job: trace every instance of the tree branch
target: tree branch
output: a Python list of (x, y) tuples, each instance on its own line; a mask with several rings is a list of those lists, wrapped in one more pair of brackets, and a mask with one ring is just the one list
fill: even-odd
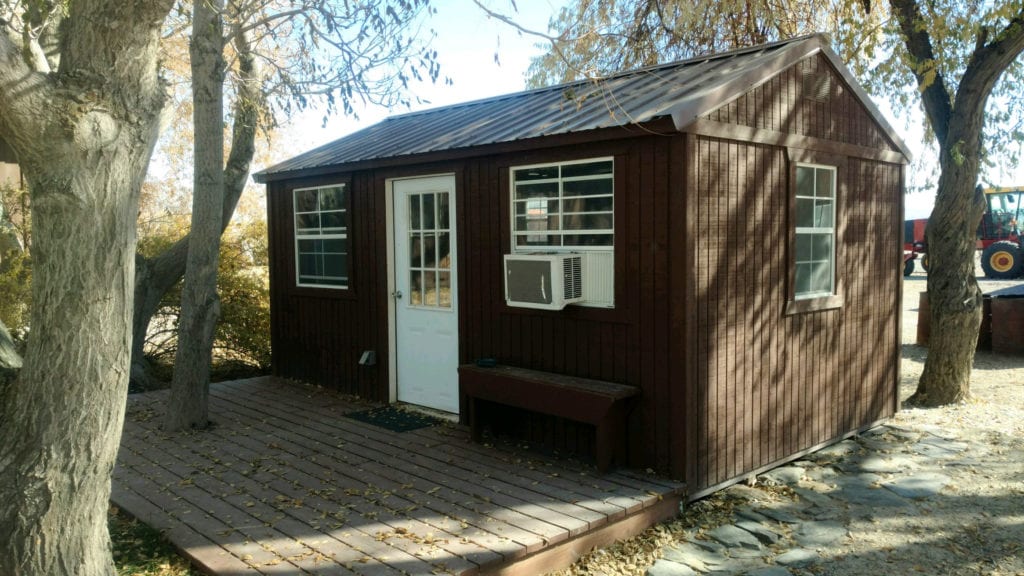
[(930, 34), (924, 26), (919, 6), (915, 0), (890, 0), (890, 6), (898, 21), (911, 62), (910, 66), (918, 84), (927, 116), (941, 146), (945, 145), (948, 135), (950, 118), (953, 110), (951, 94), (946, 86), (946, 81), (938, 67)]
[(36, 142), (39, 134), (45, 133), (46, 126), (43, 120), (45, 116), (37, 111), (49, 109), (49, 103), (53, 97), (53, 85), (45, 73), (38, 72), (29, 66), (23, 57), (21, 48), (6, 34), (0, 34), (0, 134), (16, 151), (24, 150)]
[(982, 28), (978, 36), (976, 49), (972, 53), (956, 96), (955, 109), (960, 111), (962, 99), (981, 97), (983, 103), (988, 97), (1002, 73), (1024, 52), (1024, 7), (996, 36), (991, 42), (986, 42), (991, 32), (988, 28)]

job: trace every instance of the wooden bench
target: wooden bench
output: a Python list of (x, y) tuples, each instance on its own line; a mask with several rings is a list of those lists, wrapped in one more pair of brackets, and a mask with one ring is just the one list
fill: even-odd
[(596, 458), (598, 469), (603, 472), (609, 470), (613, 462), (624, 463), (626, 448), (626, 418), (632, 405), (632, 401), (640, 392), (638, 387), (501, 365), (489, 367), (473, 365), (462, 365), (459, 369), (460, 392), (467, 400), (467, 416), (474, 442), (481, 441), (482, 426), (478, 402), (486, 401), (594, 425), (596, 430)]

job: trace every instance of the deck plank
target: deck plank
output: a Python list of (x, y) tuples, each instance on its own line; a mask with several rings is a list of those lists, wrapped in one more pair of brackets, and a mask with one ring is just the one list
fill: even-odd
[[(496, 459), (492, 456), (496, 451), (471, 442), (467, 431), (449, 428), (434, 427), (424, 432), (416, 431), (403, 435), (408, 443), (404, 448), (431, 456), (438, 460), (453, 464), (470, 474), (504, 478), (511, 484), (534, 491), (539, 484), (544, 486), (543, 496), (561, 498), (561, 502), (550, 498), (541, 505), (549, 504), (560, 512), (588, 522), (601, 522), (592, 512), (599, 512), (605, 519), (615, 518), (642, 508), (649, 498), (632, 496), (639, 489), (662, 493), (666, 486), (644, 482), (633, 477), (625, 477), (616, 473), (606, 477), (594, 476), (597, 472), (592, 468), (572, 468), (573, 472), (583, 476), (590, 476), (591, 482), (585, 483), (578, 480), (562, 481), (558, 474), (565, 474), (567, 463), (559, 462), (555, 470), (543, 471), (545, 461)], [(264, 396), (264, 402), (287, 403), (292, 402), (287, 396), (269, 398)], [(475, 452), (474, 458), (464, 458), (467, 451)], [(556, 489), (570, 485), (575, 492)], [(326, 415), (322, 410), (314, 406), (309, 409)], [(444, 439), (441, 435), (450, 433), (450, 437)], [(607, 505), (619, 508), (609, 510)], [(263, 396), (260, 391), (255, 396)], [(537, 498), (532, 493), (529, 498)]]
[[(586, 526), (586, 522), (547, 507), (548, 497), (535, 491), (522, 490), (512, 484), (495, 477), (478, 476), (478, 481), (471, 483), (464, 480), (467, 470), (458, 466), (453, 458), (435, 450), (414, 448), (403, 439), (396, 441), (394, 435), (390, 435), (373, 426), (344, 417), (328, 424), (296, 417), (285, 418), (294, 426), (306, 426), (316, 434), (338, 437), (360, 435), (368, 447), (376, 451), (381, 459), (392, 458), (392, 462), (414, 464), (422, 470), (425, 478), (460, 490), (472, 496), (480, 497), (484, 493), (495, 504), (498, 513), (508, 516), (508, 511), (513, 508), (517, 511), (516, 524), (547, 540), (563, 538)], [(501, 477), (512, 477), (516, 472), (511, 469), (496, 471)], [(264, 409), (273, 409), (271, 404), (262, 404)], [(590, 512), (580, 508), (580, 513)]]
[(163, 391), (131, 396), (121, 449), (113, 477), (112, 502), (126, 512), (164, 532), (175, 546), (207, 573), (246, 576), (294, 574), (474, 574), (490, 572), (523, 561), (535, 565), (564, 562), (565, 551), (595, 540), (594, 534), (616, 533), (652, 522), (670, 512), (682, 491), (682, 485), (636, 472), (599, 473), (587, 464), (472, 443), (463, 427), (447, 424), (399, 434), (345, 417), (346, 413), (371, 407), (355, 399), (281, 379), (266, 377), (213, 385), (210, 391), (211, 430), (167, 435), (158, 426), (166, 395)]
[[(478, 491), (475, 485), (464, 482), (456, 476), (443, 474), (397, 455), (400, 450), (363, 436), (360, 442), (346, 442), (343, 449), (356, 452), (384, 466), (390, 471), (399, 470), (405, 471), (403, 483), (413, 483), (415, 487), (420, 487), (419, 481), (423, 481), (422, 494), (436, 493), (438, 487), (444, 488), (443, 496), (447, 495), (452, 502), (481, 502), (480, 498), (471, 492)], [(520, 543), (529, 551), (543, 545), (545, 535), (557, 535), (560, 531), (557, 527), (544, 524), (519, 511), (493, 504), (484, 507), (482, 522), (491, 525), (496, 519), (505, 525), (493, 526), (494, 530), (501, 535)], [(325, 434), (315, 429), (306, 441), (316, 442), (326, 438), (351, 438), (351, 436)], [(297, 425), (294, 419), (283, 419), (278, 422), (282, 425)], [(243, 408), (232, 407), (242, 414), (260, 414)], [(324, 453), (333, 453), (334, 449), (324, 445)], [(276, 422), (271, 417), (267, 422)]]

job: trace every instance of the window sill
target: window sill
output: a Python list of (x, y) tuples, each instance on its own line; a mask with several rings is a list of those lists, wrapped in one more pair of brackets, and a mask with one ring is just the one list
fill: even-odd
[(844, 303), (844, 298), (840, 295), (826, 296), (828, 297), (811, 298), (803, 300), (793, 300), (788, 302), (783, 315), (793, 315), (819, 311), (837, 309), (842, 307)]
[(310, 297), (336, 299), (355, 299), (354, 291), (349, 287), (343, 288), (339, 287), (309, 286), (296, 285), (292, 284), (286, 291), (290, 296), (305, 297)]

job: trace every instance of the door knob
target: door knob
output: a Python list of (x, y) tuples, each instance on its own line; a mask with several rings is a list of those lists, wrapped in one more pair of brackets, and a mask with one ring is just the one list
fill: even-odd
[(403, 294), (401, 291), (397, 291), (393, 293), (393, 295), (395, 298), (400, 300), (403, 296)]

